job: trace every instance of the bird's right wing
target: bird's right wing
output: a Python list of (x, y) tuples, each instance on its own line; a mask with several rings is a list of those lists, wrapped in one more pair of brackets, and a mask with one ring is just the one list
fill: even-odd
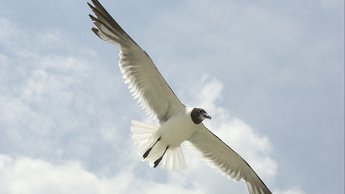
[(120, 26), (111, 16), (99, 2), (98, 0), (92, 0), (93, 5), (88, 3), (94, 13), (95, 13), (96, 17), (90, 15), (90, 16), (97, 28), (92, 28), (93, 32), (102, 39), (113, 44), (120, 46), (120, 60), (119, 65), (126, 83), (128, 83), (131, 92), (135, 98), (137, 98), (139, 103), (149, 115), (154, 116), (161, 122), (168, 120), (171, 116), (180, 111), (186, 107), (181, 103), (165, 80), (162, 76), (149, 56)]
[(245, 179), (250, 194), (272, 194), (271, 192), (260, 178), (256, 173), (245, 160), (202, 124), (200, 128), (188, 139), (197, 150), (201, 153), (203, 157), (209, 161), (211, 165), (217, 168), (226, 175), (237, 180)]

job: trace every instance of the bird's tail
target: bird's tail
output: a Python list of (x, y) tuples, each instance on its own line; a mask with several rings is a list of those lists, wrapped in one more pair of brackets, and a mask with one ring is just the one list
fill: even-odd
[(160, 138), (160, 134), (159, 127), (154, 126), (149, 124), (138, 121), (132, 121), (131, 133), (131, 137), (135, 146), (136, 146), (139, 152), (142, 156), (144, 160), (148, 162), (151, 167), (157, 167), (158, 165), (164, 169), (171, 170), (180, 170), (186, 168), (186, 163), (182, 151), (180, 147), (170, 147)]

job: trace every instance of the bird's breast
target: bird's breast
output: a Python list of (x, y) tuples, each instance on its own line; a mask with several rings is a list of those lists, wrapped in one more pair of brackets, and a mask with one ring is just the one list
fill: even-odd
[(191, 136), (197, 129), (197, 125), (193, 123), (192, 119), (191, 121), (190, 113), (186, 112), (185, 113), (181, 113), (176, 115), (172, 117), (167, 121), (163, 124), (160, 126), (161, 140), (163, 141), (169, 146), (173, 148), (174, 147), (180, 146), (180, 144)]

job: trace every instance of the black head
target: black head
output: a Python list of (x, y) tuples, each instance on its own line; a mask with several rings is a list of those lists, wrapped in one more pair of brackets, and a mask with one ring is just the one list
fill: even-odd
[(192, 121), (196, 124), (200, 124), (205, 118), (210, 119), (211, 119), (211, 115), (210, 117), (205, 110), (201, 108), (195, 108), (191, 111), (191, 115)]

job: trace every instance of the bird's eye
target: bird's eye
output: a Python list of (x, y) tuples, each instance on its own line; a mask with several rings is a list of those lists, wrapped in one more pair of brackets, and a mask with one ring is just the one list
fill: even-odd
[(202, 109), (199, 109), (199, 113), (202, 114), (206, 113), (206, 111)]

